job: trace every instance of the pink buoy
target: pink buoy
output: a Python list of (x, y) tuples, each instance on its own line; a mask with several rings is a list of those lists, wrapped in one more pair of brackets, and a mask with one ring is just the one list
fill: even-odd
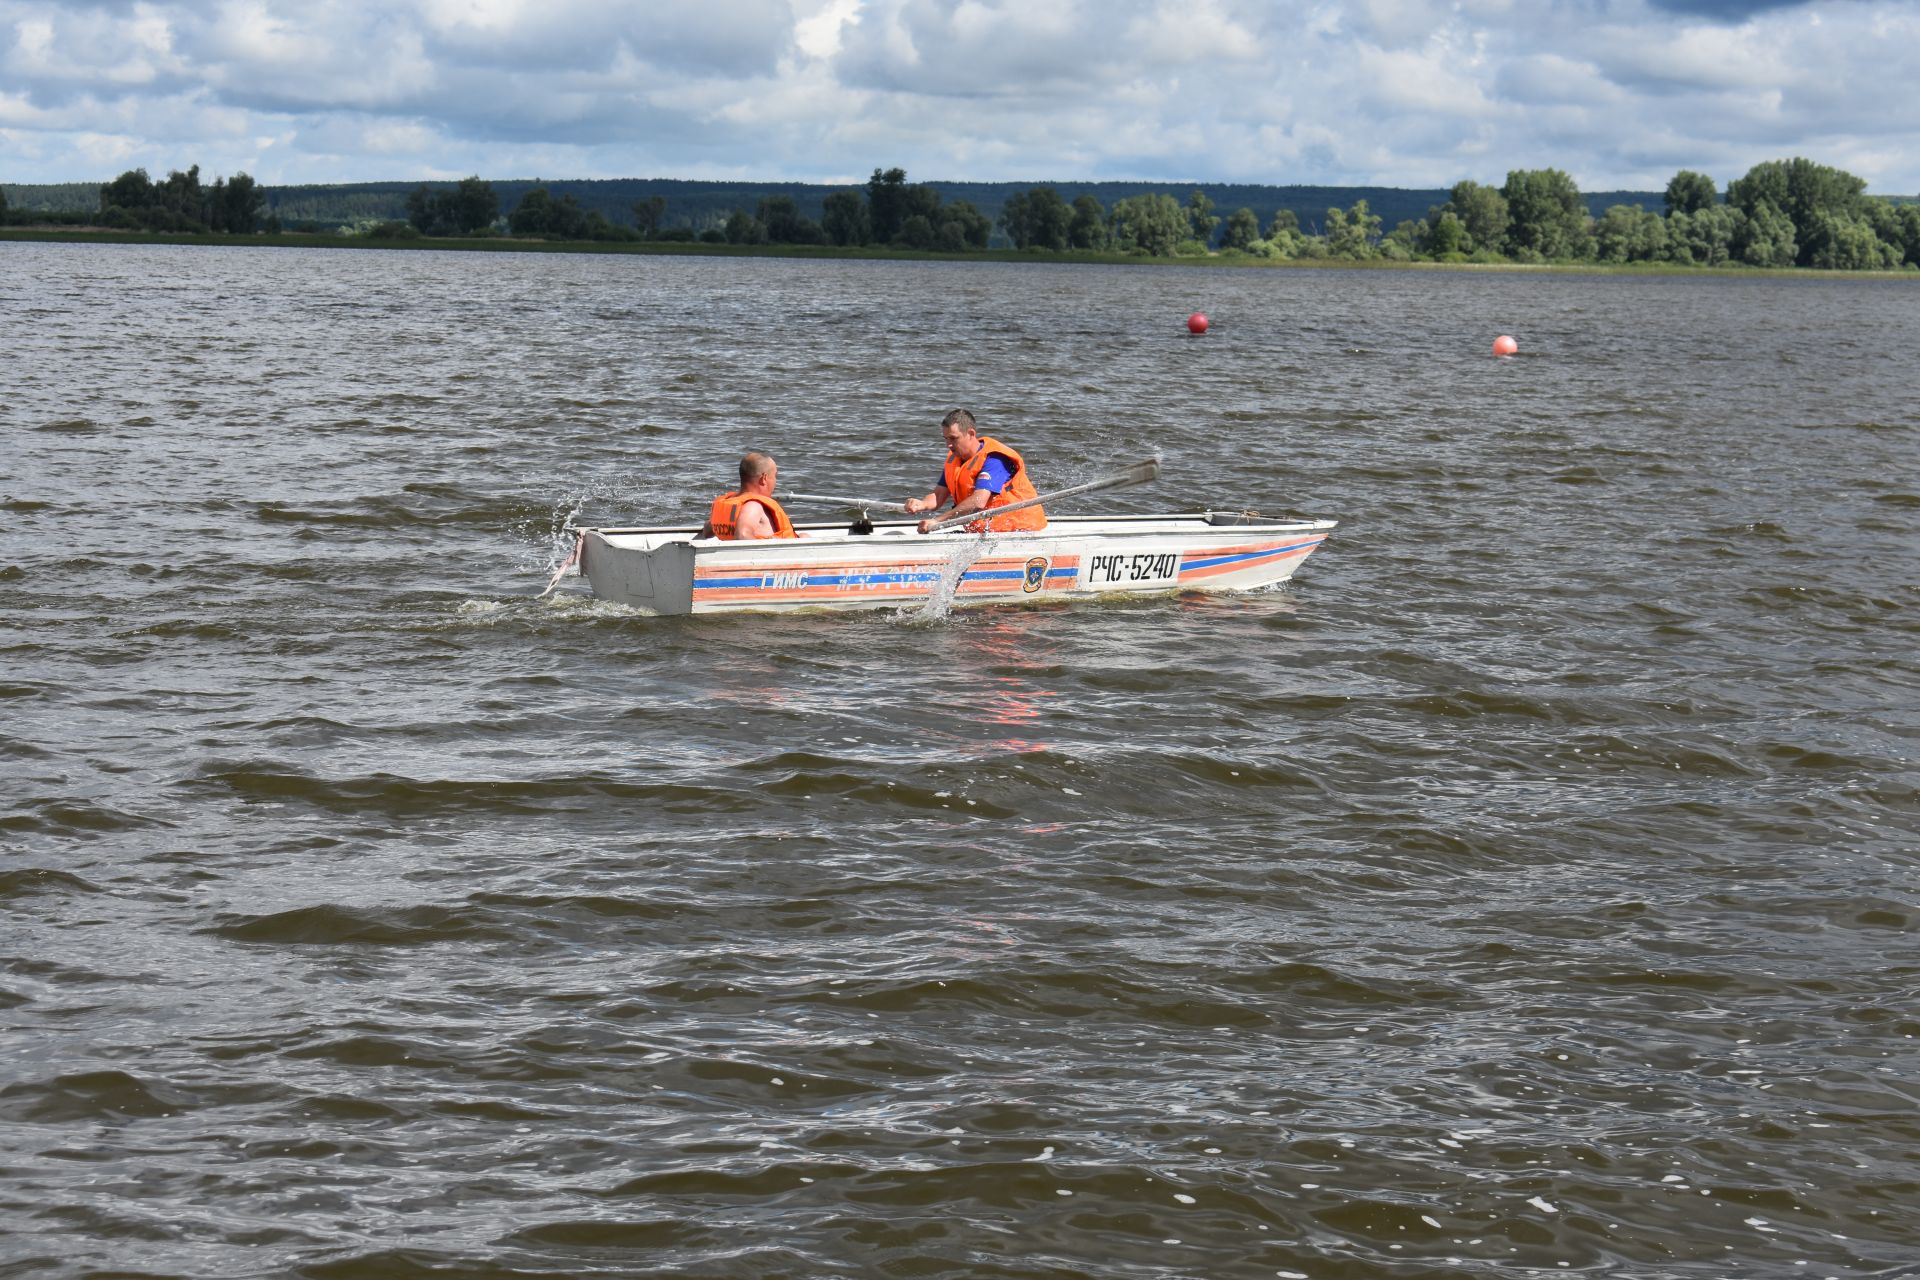
[(1199, 335), (1207, 332), (1209, 325), (1208, 317), (1202, 312), (1193, 312), (1187, 319), (1187, 326), (1191, 334)]
[(1511, 356), (1517, 353), (1518, 345), (1513, 337), (1506, 335), (1501, 335), (1495, 339), (1492, 349), (1495, 356)]

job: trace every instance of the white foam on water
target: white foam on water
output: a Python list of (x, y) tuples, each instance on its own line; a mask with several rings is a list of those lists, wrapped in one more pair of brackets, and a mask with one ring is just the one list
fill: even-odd
[(550, 618), (550, 613), (530, 614), (531, 609), (548, 610), (557, 608), (562, 618), (631, 617), (647, 616), (628, 607), (598, 600), (590, 596), (557, 594), (544, 600), (531, 597), (513, 597), (505, 599), (472, 598), (461, 601), (453, 608), (451, 616), (438, 618), (433, 624), (434, 628), (490, 628), (500, 624)]

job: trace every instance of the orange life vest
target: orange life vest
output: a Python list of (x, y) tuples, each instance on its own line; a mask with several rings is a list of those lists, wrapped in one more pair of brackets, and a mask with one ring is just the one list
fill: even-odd
[(725, 540), (738, 540), (738, 525), (742, 508), (748, 503), (757, 503), (765, 508), (774, 531), (774, 538), (794, 538), (798, 536), (788, 516), (778, 502), (769, 496), (748, 494), (736, 491), (721, 495), (714, 500), (710, 513), (709, 522), (714, 537)]
[(989, 456), (996, 453), (1012, 463), (1012, 476), (1001, 492), (992, 496), (986, 509), (989, 515), (985, 519), (971, 523), (968, 528), (977, 531), (990, 527), (995, 531), (1044, 529), (1047, 525), (1043, 506), (1036, 505), (1003, 517), (993, 518), (989, 513), (995, 508), (1038, 497), (1021, 457), (1017, 452), (995, 439), (981, 436), (977, 450), (966, 463), (958, 462), (950, 452), (945, 464), (944, 485), (956, 505), (975, 491), (977, 479)]

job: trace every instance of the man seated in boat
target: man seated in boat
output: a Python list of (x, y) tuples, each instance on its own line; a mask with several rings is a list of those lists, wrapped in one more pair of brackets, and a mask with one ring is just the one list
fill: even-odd
[(759, 452), (747, 452), (739, 462), (739, 488), (714, 499), (708, 520), (696, 537), (728, 540), (743, 540), (800, 537), (783, 508), (773, 497), (777, 474), (777, 464), (770, 456)]
[[(908, 513), (934, 512), (952, 501), (952, 516), (993, 509), (1036, 498), (1037, 492), (1020, 454), (995, 438), (980, 435), (973, 415), (964, 408), (950, 411), (942, 420), (941, 431), (949, 452), (941, 480), (924, 497), (907, 499), (903, 506)], [(977, 532), (990, 528), (995, 531), (1044, 529), (1047, 523), (1042, 506), (1036, 505), (999, 517), (990, 516), (969, 523), (968, 529)], [(935, 519), (922, 520), (918, 531), (929, 533)]]

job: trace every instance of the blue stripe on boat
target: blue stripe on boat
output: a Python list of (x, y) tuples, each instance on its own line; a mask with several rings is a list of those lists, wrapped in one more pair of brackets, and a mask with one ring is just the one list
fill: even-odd
[(1185, 560), (1182, 566), (1183, 571), (1272, 557), (1318, 545), (1320, 538), (1267, 550)]
[[(803, 573), (800, 587), (807, 588), (851, 585), (881, 586), (937, 582), (941, 575), (937, 572), (919, 572), (818, 574), (799, 570), (783, 570), (779, 573)], [(738, 589), (769, 589), (766, 580), (775, 575), (773, 571), (757, 571), (749, 576), (732, 578), (703, 578), (695, 583), (695, 590)], [(1004, 570), (970, 570), (962, 575), (962, 583), (996, 580), (1017, 581), (1024, 579), (1024, 567)], [(1079, 571), (1076, 567), (1050, 568), (1047, 576), (1051, 579), (1074, 578)]]
[[(936, 572), (910, 573), (848, 573), (824, 575), (798, 570), (782, 570), (788, 574), (798, 572), (802, 574), (802, 585), (809, 587), (849, 585), (894, 585), (937, 581), (940, 575)], [(703, 578), (695, 583), (696, 589), (759, 589), (768, 587), (767, 579), (775, 576), (773, 572), (755, 572), (749, 576), (734, 578)]]

